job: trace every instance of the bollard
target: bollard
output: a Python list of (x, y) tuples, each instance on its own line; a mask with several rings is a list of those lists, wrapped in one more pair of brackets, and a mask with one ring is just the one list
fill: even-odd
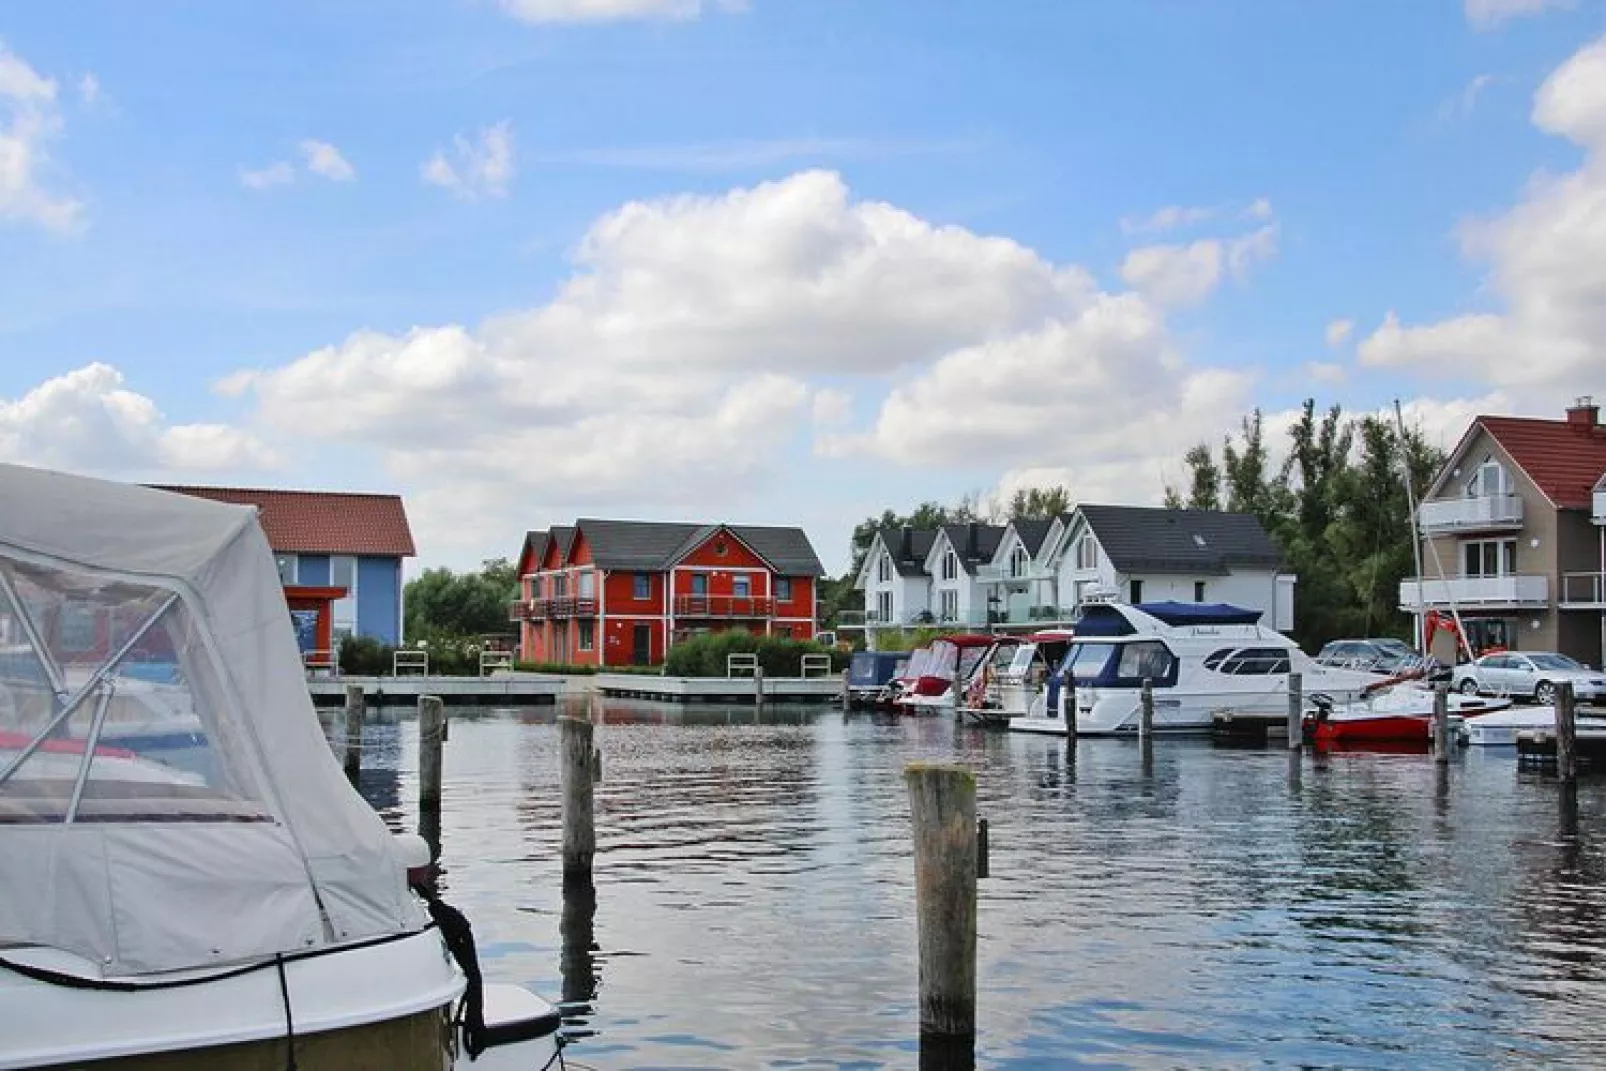
[(1450, 755), (1448, 720), (1449, 715), (1448, 686), (1445, 682), (1435, 686), (1433, 702), (1433, 746), (1435, 762), (1442, 765), (1448, 763)]
[(1288, 695), (1287, 718), (1288, 747), (1290, 751), (1298, 751), (1302, 748), (1303, 726), (1303, 704), (1302, 673), (1295, 671), (1288, 674)]
[(355, 787), (359, 784), (362, 756), (363, 724), (365, 701), (362, 685), (348, 684), (346, 688), (344, 770), (349, 782)]
[(443, 746), (445, 718), (443, 701), (438, 697), (425, 695), (418, 698), (419, 726), (419, 805), (422, 810), (439, 808), (441, 803)]
[(973, 1036), (975, 1031), (978, 841), (975, 776), (970, 770), (952, 765), (912, 763), (904, 769), (910, 802), (914, 847), (918, 941), (919, 1020), (922, 1036)]
[(1556, 761), (1558, 778), (1565, 783), (1572, 783), (1576, 777), (1576, 732), (1574, 688), (1572, 682), (1562, 682), (1555, 686)]
[(981, 879), (990, 877), (989, 820), (983, 817), (977, 817), (977, 878)]
[(568, 716), (559, 717), (562, 802), (562, 856), (565, 882), (590, 880), (595, 847), (592, 746), (593, 726), (589, 721)]
[(1140, 721), (1139, 726), (1140, 736), (1147, 737), (1151, 735), (1153, 731), (1154, 704), (1152, 678), (1143, 678), (1140, 699)]

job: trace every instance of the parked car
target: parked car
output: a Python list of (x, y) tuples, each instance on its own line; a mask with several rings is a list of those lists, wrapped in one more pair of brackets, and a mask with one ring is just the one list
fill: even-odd
[(1410, 645), (1395, 637), (1344, 639), (1329, 641), (1317, 654), (1315, 659), (1319, 664), (1391, 674), (1412, 670), (1426, 665), (1429, 676), (1441, 669), (1441, 664), (1435, 659), (1418, 654)]
[(1576, 699), (1598, 704), (1606, 701), (1606, 673), (1582, 664), (1567, 656), (1552, 652), (1500, 652), (1485, 655), (1474, 661), (1457, 667), (1452, 675), (1452, 685), (1464, 694), (1487, 693), (1529, 697), (1541, 705), (1554, 702), (1557, 683), (1571, 681)]

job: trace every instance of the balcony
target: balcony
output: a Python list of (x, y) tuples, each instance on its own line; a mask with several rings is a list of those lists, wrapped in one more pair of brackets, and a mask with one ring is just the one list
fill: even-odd
[(539, 610), (531, 616), (537, 618), (544, 617), (556, 620), (564, 620), (577, 617), (590, 617), (596, 615), (596, 600), (592, 597), (576, 597), (568, 596), (539, 600), (538, 604)]
[(1423, 502), (1418, 509), (1419, 527), (1424, 534), (1436, 534), (1485, 530), (1518, 529), (1522, 527), (1524, 514), (1522, 499), (1514, 495), (1495, 495), (1489, 496)]
[(773, 616), (775, 599), (767, 597), (712, 595), (677, 595), (674, 601), (674, 612), (677, 617), (704, 618), (744, 619), (767, 618)]
[(1056, 575), (1054, 570), (1038, 566), (1033, 562), (1021, 573), (1012, 573), (1009, 566), (996, 566), (990, 565), (978, 566), (975, 573), (976, 582), (987, 585), (1008, 584), (1022, 584), (1052, 581)]
[(1599, 572), (1574, 572), (1561, 575), (1561, 589), (1557, 605), (1562, 609), (1582, 609), (1593, 610), (1606, 609), (1606, 574)]
[(1412, 612), (1428, 609), (1498, 609), (1543, 608), (1548, 606), (1548, 577), (1541, 575), (1509, 575), (1478, 577), (1453, 577), (1445, 580), (1413, 578), (1400, 582), (1399, 605), (1402, 610)]
[(529, 619), (532, 606), (532, 602), (523, 599), (510, 601), (507, 605), (509, 622), (518, 623)]

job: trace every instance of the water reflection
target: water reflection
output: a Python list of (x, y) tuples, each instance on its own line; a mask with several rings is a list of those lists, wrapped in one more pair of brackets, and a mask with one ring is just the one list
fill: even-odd
[(560, 970), (562, 978), (561, 1001), (565, 1024), (565, 1034), (572, 1038), (592, 1034), (589, 1024), (599, 983), (595, 922), (597, 899), (594, 883), (584, 880), (569, 880), (564, 883), (562, 912), (560, 922), (561, 948)]

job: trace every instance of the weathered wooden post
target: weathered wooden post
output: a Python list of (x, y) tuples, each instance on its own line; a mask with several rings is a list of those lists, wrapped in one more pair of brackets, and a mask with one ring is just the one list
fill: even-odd
[(844, 713), (849, 712), (852, 708), (850, 688), (851, 670), (845, 668), (842, 674), (842, 683), (841, 708)]
[(1439, 764), (1448, 764), (1450, 755), (1448, 720), (1449, 716), (1448, 685), (1440, 682), (1434, 689), (1433, 710), (1433, 746), (1435, 762)]
[(761, 665), (755, 665), (753, 672), (754, 689), (755, 699), (755, 706), (762, 707), (765, 701), (764, 690), (764, 672)]
[(1288, 738), (1287, 745), (1289, 750), (1296, 752), (1301, 751), (1303, 732), (1303, 700), (1302, 673), (1295, 671), (1288, 674), (1287, 734)]
[(1558, 779), (1568, 784), (1576, 779), (1576, 731), (1574, 686), (1571, 682), (1562, 682), (1555, 687), (1556, 759)]
[(593, 726), (589, 721), (569, 716), (559, 717), (562, 803), (562, 857), (565, 882), (590, 881), (595, 847), (593, 784)]
[(445, 718), (443, 701), (439, 697), (424, 695), (418, 698), (419, 726), (419, 805), (421, 810), (439, 810), (441, 803), (443, 746)]
[(1153, 733), (1154, 702), (1152, 678), (1145, 677), (1142, 682), (1140, 697), (1140, 721), (1139, 726), (1140, 736), (1147, 738)]
[(1061, 697), (1064, 710), (1066, 736), (1069, 741), (1074, 742), (1077, 736), (1076, 680), (1073, 672), (1067, 670), (1062, 673)]
[(914, 845), (918, 939), (920, 1028), (922, 1036), (974, 1037), (975, 1030), (978, 835), (976, 812), (976, 784), (973, 772), (955, 765), (912, 763), (904, 769), (910, 802)]
[(977, 879), (989, 878), (990, 874), (990, 860), (989, 821), (984, 817), (977, 817)]
[(355, 787), (359, 784), (362, 757), (363, 725), (365, 702), (363, 688), (360, 684), (348, 684), (346, 688), (344, 769), (349, 782)]
[(595, 886), (587, 876), (566, 882), (563, 889), (560, 919), (560, 967), (562, 1000), (567, 1005), (587, 1004), (595, 999), (598, 987), (598, 977), (594, 920), (597, 908)]

